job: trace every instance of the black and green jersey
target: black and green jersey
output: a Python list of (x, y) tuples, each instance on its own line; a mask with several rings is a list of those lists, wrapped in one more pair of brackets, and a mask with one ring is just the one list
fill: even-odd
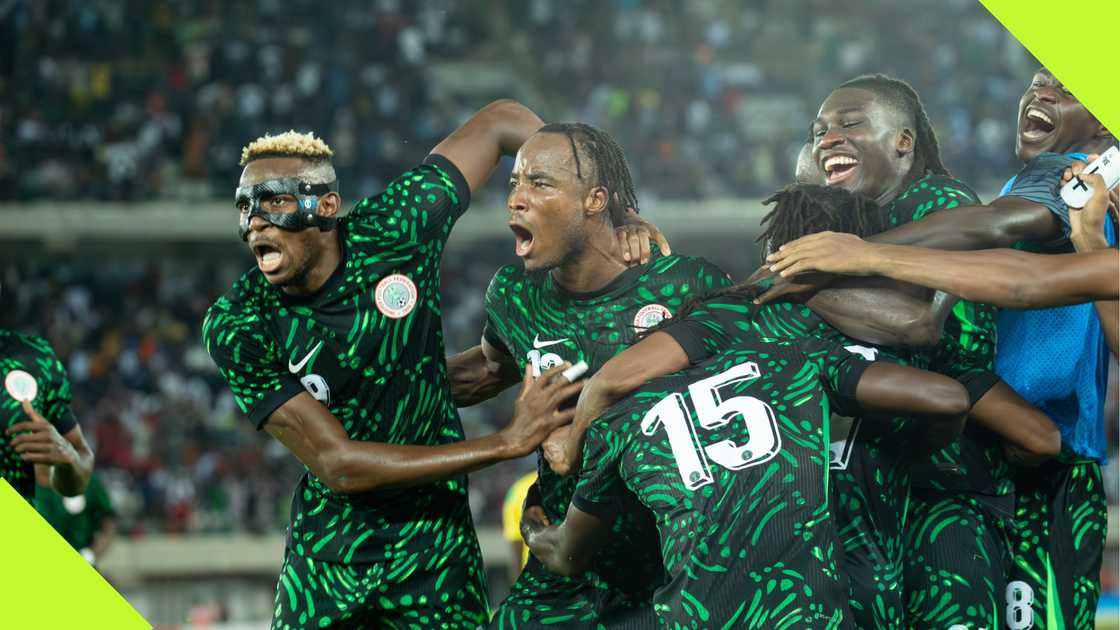
[(40, 337), (20, 334), (12, 331), (0, 329), (0, 377), (5, 385), (0, 391), (0, 477), (6, 480), (24, 497), (31, 501), (35, 493), (34, 466), (23, 461), (10, 445), (10, 437), (4, 430), (15, 424), (31, 420), (24, 412), (19, 401), (12, 397), (13, 387), (18, 393), (22, 381), (29, 384), (33, 378), (35, 395), (30, 404), (61, 434), (66, 434), (78, 425), (69, 405), (71, 397), (70, 386), (66, 372), (48, 341)]
[[(520, 264), (500, 268), (491, 282), (486, 295), (487, 320), (483, 334), (488, 343), (508, 354), (522, 371), (529, 365), (535, 375), (564, 362), (586, 361), (590, 375), (636, 340), (639, 333), (673, 314), (688, 299), (731, 284), (725, 272), (703, 259), (675, 255), (663, 256), (656, 250), (650, 262), (626, 270), (598, 291), (575, 294), (557, 285), (549, 272), (527, 272)], [(644, 547), (636, 542), (657, 536), (650, 518), (640, 511), (616, 521), (613, 539), (593, 565), (594, 571), (579, 581), (554, 576), (532, 558), (497, 615), (495, 627), (602, 622), (614, 626), (599, 613), (613, 607), (612, 601), (647, 600), (663, 574), (655, 552), (644, 558), (633, 555), (632, 549)], [(538, 460), (538, 483), (545, 512), (554, 523), (564, 520), (578, 478), (558, 476), (541, 456)]]
[[(941, 490), (971, 492), (995, 496), (1009, 495), (1013, 488), (1008, 464), (998, 437), (986, 429), (969, 422), (961, 439), (935, 454), (914, 468), (914, 487)], [(974, 393), (972, 383), (982, 386), (994, 382), (987, 377), (993, 372), (996, 342), (996, 307), (961, 300), (954, 307), (951, 315), (946, 321), (944, 335), (935, 349), (929, 353), (930, 369), (961, 380)], [(965, 183), (948, 176), (930, 174), (918, 181), (886, 207), (888, 223), (893, 227), (919, 220), (934, 212), (959, 206), (981, 204), (980, 199)]]
[(108, 494), (98, 475), (93, 474), (84, 493), (73, 497), (63, 497), (50, 488), (37, 485), (33, 504), (36, 510), (73, 548), (80, 551), (91, 547), (97, 534), (105, 520), (113, 517), (115, 513)]
[[(318, 293), (305, 297), (292, 297), (270, 284), (257, 268), (248, 272), (209, 310), (202, 329), (207, 350), (230, 386), (240, 408), (258, 428), (287, 400), (305, 391), (327, 406), (352, 440), (397, 444), (438, 445), (463, 440), (463, 431), (448, 385), (440, 311), (439, 270), (442, 251), (452, 226), (469, 204), (469, 187), (456, 167), (441, 156), (429, 156), (425, 163), (399, 176), (379, 195), (361, 200), (338, 224), (337, 234), (342, 253), (340, 264)], [(296, 555), (343, 564), (394, 561), (416, 554), (456, 554), (475, 547), (465, 476), (402, 490), (352, 495), (336, 494), (309, 471), (301, 479), (293, 496), (288, 546)]]
[[(765, 342), (751, 332), (737, 333), (732, 348), (682, 372), (653, 380), (610, 409), (589, 428), (574, 506), (586, 512), (613, 519), (628, 495), (634, 495), (655, 517), (661, 540), (661, 553), (670, 581), (655, 593), (654, 608), (668, 628), (848, 628), (848, 584), (837, 563), (838, 543), (830, 515), (829, 480), (829, 392), (850, 402), (866, 361), (843, 348), (808, 338), (788, 343)], [(670, 335), (678, 325), (665, 328)]]
[[(861, 417), (836, 405), (830, 423), (830, 459), (834, 520), (843, 554), (843, 571), (850, 583), (853, 618), (862, 627), (890, 627), (903, 619), (902, 583), (903, 525), (909, 498), (910, 476), (907, 441), (912, 437), (912, 424), (904, 418)], [(709, 301), (689, 315), (678, 319), (668, 332), (676, 338), (694, 362), (726, 349), (738, 334), (749, 330), (770, 341), (822, 341), (868, 360), (885, 360), (909, 365), (922, 357), (864, 345), (838, 332), (803, 305), (782, 303), (754, 306), (746, 296), (727, 296)]]

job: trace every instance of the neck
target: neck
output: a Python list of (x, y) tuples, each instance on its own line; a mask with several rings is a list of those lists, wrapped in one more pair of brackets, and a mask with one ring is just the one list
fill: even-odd
[(1110, 147), (1113, 139), (1105, 136), (1093, 137), (1083, 141), (1077, 141), (1073, 142), (1066, 152), (1076, 152), (1090, 154), (1097, 154), (1102, 153)]
[(618, 243), (613, 230), (608, 224), (604, 229), (596, 230), (593, 236), (589, 236), (578, 253), (569, 260), (550, 271), (551, 276), (558, 285), (568, 291), (576, 293), (583, 293), (595, 291), (604, 287), (626, 269), (626, 265), (622, 263)]
[(313, 294), (321, 289), (337, 268), (341, 261), (341, 252), (336, 231), (332, 231), (324, 234), (324, 242), (316, 258), (308, 269), (301, 277), (294, 279), (292, 283), (286, 285), (281, 289), (287, 294), (293, 296), (305, 296)]

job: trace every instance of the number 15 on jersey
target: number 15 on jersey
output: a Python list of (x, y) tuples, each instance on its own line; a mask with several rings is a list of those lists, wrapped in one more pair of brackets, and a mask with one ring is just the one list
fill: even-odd
[(678, 392), (664, 398), (646, 413), (641, 423), (641, 429), (645, 435), (652, 436), (663, 427), (667, 434), (672, 452), (685, 486), (691, 491), (713, 482), (710, 466), (710, 460), (729, 470), (738, 470), (763, 463), (773, 458), (781, 450), (781, 439), (771, 406), (752, 396), (734, 396), (724, 399), (720, 393), (721, 389), (758, 378), (761, 374), (755, 362), (745, 362), (716, 375), (693, 383), (687, 388), (696, 411), (697, 424), (704, 430), (714, 430), (725, 426), (738, 416), (746, 425), (748, 438), (744, 444), (738, 444), (728, 439), (703, 446), (698, 438), (685, 398)]

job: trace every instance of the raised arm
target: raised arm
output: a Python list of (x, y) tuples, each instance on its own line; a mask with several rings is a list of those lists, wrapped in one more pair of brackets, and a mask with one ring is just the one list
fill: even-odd
[(431, 153), (441, 155), (451, 161), (462, 173), (473, 193), (485, 183), (503, 155), (514, 155), (527, 138), (544, 125), (537, 115), (520, 103), (509, 99), (501, 99), (486, 105), (471, 118), (432, 149)]
[(970, 301), (985, 303), (1007, 308), (1040, 308), (1105, 300), (1116, 300), (1120, 291), (1120, 279), (1116, 271), (1120, 262), (1120, 255), (1114, 248), (1083, 254), (1041, 255), (1006, 249), (954, 252), (923, 248), (870, 243), (850, 234), (823, 232), (798, 239), (768, 257), (772, 269), (784, 277), (815, 271), (852, 275), (879, 275), (948, 292)]
[(561, 373), (569, 365), (554, 367), (534, 381), (528, 368), (525, 373), (521, 394), (515, 402), (513, 418), (507, 427), (489, 436), (436, 446), (402, 445), (351, 440), (337, 418), (321, 403), (304, 391), (285, 402), (269, 416), (263, 429), (281, 442), (331, 490), (343, 494), (354, 494), (423, 484), (471, 472), (503, 460), (524, 456), (532, 452), (552, 430), (570, 421), (574, 410), (560, 411), (560, 405), (580, 391), (584, 382), (569, 383)]
[[(1076, 251), (1082, 253), (1104, 250), (1110, 248), (1105, 229), (1109, 204), (1120, 210), (1120, 189), (1114, 189), (1105, 194), (1103, 178), (1099, 175), (1088, 176), (1083, 174), (1085, 164), (1079, 161), (1073, 164), (1062, 179), (1066, 181), (1075, 176), (1085, 180), (1094, 188), (1094, 194), (1081, 210), (1071, 209), (1071, 230), (1070, 239)], [(1120, 303), (1116, 300), (1101, 300), (1094, 303), (1110, 351), (1116, 356), (1120, 342)]]
[(507, 354), (484, 339), (480, 344), (461, 353), (447, 357), (447, 365), (453, 400), (457, 407), (468, 407), (490, 399), (517, 383), (520, 377), (513, 359)]

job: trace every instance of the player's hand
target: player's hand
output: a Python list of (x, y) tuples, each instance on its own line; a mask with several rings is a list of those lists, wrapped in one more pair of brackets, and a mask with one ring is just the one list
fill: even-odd
[(565, 363), (549, 370), (536, 379), (532, 378), (532, 365), (527, 365), (520, 394), (515, 401), (513, 419), (501, 433), (514, 457), (527, 455), (537, 448), (552, 431), (572, 421), (575, 411), (574, 404), (562, 410), (562, 406), (581, 391), (586, 381), (582, 379), (572, 383), (561, 373), (572, 365)]
[(6, 434), (11, 437), (9, 443), (23, 461), (34, 464), (55, 465), (75, 464), (80, 459), (75, 449), (45, 418), (34, 409), (28, 401), (21, 401), (22, 410), (31, 420), (17, 423), (7, 429)]
[(1086, 252), (1109, 247), (1105, 232), (1106, 213), (1112, 201), (1110, 191), (1106, 190), (1103, 178), (1098, 174), (1087, 174), (1083, 172), (1086, 165), (1076, 161), (1066, 172), (1073, 177), (1079, 177), (1093, 188), (1093, 194), (1082, 209), (1069, 208), (1071, 232), (1069, 238), (1078, 252)]
[(554, 430), (542, 444), (543, 455), (553, 471), (560, 475), (565, 476), (573, 471), (575, 463), (575, 453), (569, 453), (569, 443), (574, 426), (569, 424)]
[(852, 234), (826, 231), (805, 236), (784, 245), (777, 251), (770, 254), (766, 258), (770, 270), (785, 278), (809, 272), (820, 272), (847, 275), (863, 275), (874, 273), (877, 261), (875, 246)]
[(627, 208), (626, 223), (616, 228), (615, 232), (623, 258), (623, 262), (629, 266), (648, 263), (651, 254), (650, 242), (655, 241), (663, 256), (672, 254), (668, 241), (656, 225), (640, 217), (633, 208)]
[(539, 531), (551, 525), (551, 523), (542, 507), (538, 505), (534, 505), (528, 507), (523, 510), (520, 525), (520, 529), (523, 541), (528, 545), (531, 534)]

